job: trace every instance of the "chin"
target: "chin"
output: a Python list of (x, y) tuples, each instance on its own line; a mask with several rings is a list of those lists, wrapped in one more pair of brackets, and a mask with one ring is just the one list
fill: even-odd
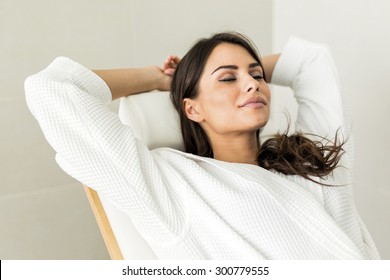
[(269, 119), (268, 117), (265, 121), (264, 119), (262, 120), (257, 121), (256, 125), (254, 125), (254, 129), (261, 129), (266, 126), (269, 120)]

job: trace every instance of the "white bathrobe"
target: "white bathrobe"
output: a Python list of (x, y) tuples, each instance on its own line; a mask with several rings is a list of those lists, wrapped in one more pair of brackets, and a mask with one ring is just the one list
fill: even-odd
[(298, 176), (286, 176), (254, 165), (230, 163), (188, 154), (168, 148), (150, 150), (135, 137), (131, 127), (123, 125), (116, 114), (106, 108), (111, 99), (111, 93), (105, 82), (91, 71), (67, 58), (58, 58), (43, 71), (28, 78), (25, 84), (27, 102), (30, 110), (39, 123), (48, 141), (56, 152), (56, 160), (65, 172), (109, 199), (129, 216), (159, 258), (168, 259), (377, 259), (379, 255), (369, 234), (357, 213), (352, 194), (352, 168), (353, 162), (352, 139), (344, 120), (342, 102), (336, 72), (330, 54), (325, 47), (296, 38), (290, 38), (274, 70), (272, 83), (292, 87), (299, 105), (298, 116), (295, 125), (297, 130), (333, 138), (337, 130), (348, 139), (340, 165), (324, 182), (343, 186), (325, 187)]

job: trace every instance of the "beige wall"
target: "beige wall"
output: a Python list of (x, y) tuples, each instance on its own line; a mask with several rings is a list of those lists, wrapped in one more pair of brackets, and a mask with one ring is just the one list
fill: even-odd
[[(59, 169), (54, 159), (54, 153), (45, 140), (37, 124), (28, 111), (24, 100), (23, 81), (27, 76), (44, 68), (57, 56), (68, 56), (90, 68), (105, 68), (160, 64), (167, 54), (183, 54), (198, 37), (225, 30), (236, 30), (248, 34), (265, 53), (270, 52), (272, 39), (272, 0), (248, 0), (244, 1), (226, 0), (211, 1), (205, 0), (196, 1), (106, 0), (67, 0), (0, 0), (0, 129), (1, 133), (0, 160), (0, 259), (107, 259), (108, 255), (80, 184)], [(245, 11), (237, 12), (244, 7)]]
[[(295, 35), (311, 40), (328, 44), (333, 55), (340, 74), (341, 85), (353, 124), (354, 139), (356, 152), (355, 157), (354, 193), (359, 211), (374, 239), (383, 258), (390, 259), (390, 185), (386, 176), (390, 169), (390, 150), (388, 146), (390, 142), (390, 127), (388, 123), (390, 116), (388, 106), (390, 102), (390, 84), (388, 76), (390, 72), (390, 38), (389, 33), (390, 19), (388, 13), (390, 9), (390, 2), (383, 0), (370, 1), (362, 0), (313, 0), (274, 0), (273, 29), (273, 46), (275, 50), (280, 50), (290, 35)], [(274, 100), (278, 105), (289, 102), (289, 98), (280, 97), (287, 92), (275, 92), (279, 99)]]

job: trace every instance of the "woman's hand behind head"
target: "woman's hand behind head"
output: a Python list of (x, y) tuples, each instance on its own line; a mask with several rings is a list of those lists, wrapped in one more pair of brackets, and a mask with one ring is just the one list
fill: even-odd
[(172, 77), (176, 68), (179, 63), (181, 59), (177, 56), (173, 55), (169, 55), (166, 59), (163, 64), (162, 69), (164, 73), (165, 74)]

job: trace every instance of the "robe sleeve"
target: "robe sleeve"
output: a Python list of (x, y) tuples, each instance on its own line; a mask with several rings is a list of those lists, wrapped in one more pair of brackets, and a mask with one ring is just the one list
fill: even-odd
[(320, 136), (332, 141), (335, 140), (336, 133), (338, 132), (338, 141), (348, 140), (343, 147), (345, 152), (339, 163), (340, 168), (336, 168), (337, 172), (343, 169), (341, 178), (337, 179), (338, 183), (343, 185), (350, 184), (352, 180), (353, 158), (353, 142), (350, 125), (345, 116), (345, 112), (339, 82), (338, 73), (331, 55), (327, 47), (323, 45), (306, 41), (292, 36), (289, 40), (283, 51), (281, 56), (276, 65), (273, 74), (272, 83), (283, 86), (290, 87), (293, 91), (298, 104), (298, 111), (295, 126), (296, 131)]
[(131, 216), (141, 232), (148, 239), (162, 244), (173, 242), (184, 227), (183, 199), (177, 199), (174, 192), (169, 185), (165, 184), (161, 169), (163, 163), (160, 157), (154, 157), (152, 152), (134, 136), (132, 128), (121, 123), (117, 114), (110, 111), (107, 106), (112, 97), (109, 88), (101, 78), (85, 67), (67, 58), (58, 58), (44, 70), (26, 79), (25, 84), (26, 99), (29, 109), (37, 120), (47, 140), (56, 152), (56, 161), (63, 170), (75, 179), (96, 190), (100, 195), (104, 195), (119, 208)]

